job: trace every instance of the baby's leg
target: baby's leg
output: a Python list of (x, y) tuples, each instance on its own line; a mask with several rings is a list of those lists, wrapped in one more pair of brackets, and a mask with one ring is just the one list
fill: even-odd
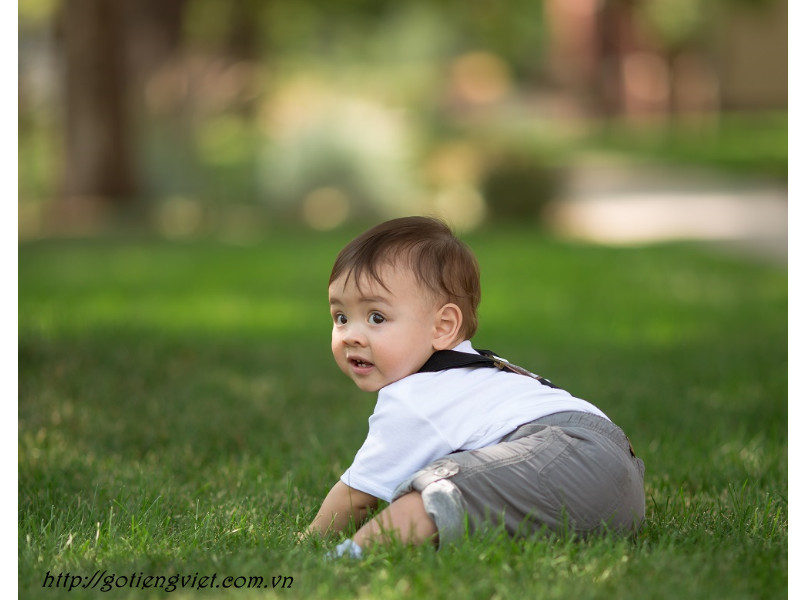
[(427, 513), (434, 522), (439, 547), (463, 539), (466, 525), (471, 532), (486, 527), (503, 526), (510, 535), (528, 536), (543, 528), (553, 532), (574, 532), (581, 535), (612, 530), (624, 535), (634, 533), (640, 526), (645, 514), (644, 465), (633, 453), (623, 431), (606, 419), (589, 413), (563, 412), (539, 419), (521, 428), (496, 445), (451, 454), (430, 464), (399, 485), (394, 493), (397, 502), (408, 494), (418, 495)]
[(421, 496), (419, 492), (412, 492), (399, 497), (360, 529), (353, 537), (353, 541), (363, 548), (380, 541), (397, 540), (404, 543), (418, 545), (431, 542), (436, 543), (437, 528), (430, 516), (426, 513)]

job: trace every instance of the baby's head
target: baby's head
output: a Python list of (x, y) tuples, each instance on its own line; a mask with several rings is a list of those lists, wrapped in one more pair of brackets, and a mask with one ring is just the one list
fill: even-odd
[(330, 303), (334, 326), (332, 347), (339, 366), (363, 389), (378, 389), (419, 369), (433, 351), (450, 347), (473, 336), (477, 328), (477, 309), (480, 299), (479, 266), (471, 250), (452, 233), (447, 225), (433, 218), (421, 217), (405, 217), (385, 222), (358, 236), (339, 253), (332, 270), (329, 282)]
[(329, 285), (341, 276), (360, 285), (364, 277), (385, 287), (380, 271), (386, 266), (409, 269), (414, 275), (419, 285), (443, 303), (452, 302), (460, 308), (463, 318), (460, 334), (462, 340), (470, 339), (475, 333), (478, 325), (477, 310), (481, 298), (479, 265), (470, 248), (455, 236), (446, 224), (434, 218), (414, 216), (399, 218), (382, 223), (358, 236), (342, 249), (334, 264), (329, 281)]

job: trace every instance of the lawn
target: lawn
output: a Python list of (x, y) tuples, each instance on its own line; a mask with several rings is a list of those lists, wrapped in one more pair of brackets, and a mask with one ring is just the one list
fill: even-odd
[(296, 544), (295, 534), (311, 520), (322, 498), (361, 444), (374, 400), (339, 373), (330, 355), (326, 281), (335, 253), (354, 233), (272, 232), (256, 245), (239, 246), (208, 241), (170, 242), (132, 237), (28, 242), (19, 245), (18, 560), (20, 597), (59, 597), (73, 584), (72, 598), (102, 597), (107, 588), (115, 598), (183, 597), (282, 598), (681, 598), (770, 598), (786, 596), (788, 574), (787, 269), (716, 253), (688, 244), (617, 250), (560, 242), (524, 229), (505, 227), (466, 236), (482, 263), (484, 294), (476, 346), (491, 348), (597, 405), (626, 430), (647, 467), (648, 521), (637, 540), (511, 540), (489, 533), (443, 551), (390, 547), (371, 553), (362, 563), (325, 561), (326, 543)]

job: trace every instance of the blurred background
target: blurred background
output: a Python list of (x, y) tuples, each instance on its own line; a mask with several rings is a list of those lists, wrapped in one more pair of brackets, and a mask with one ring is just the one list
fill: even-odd
[(464, 232), (490, 222), (528, 223), (563, 235), (609, 243), (695, 238), (754, 242), (774, 255), (786, 254), (788, 1), (784, 0), (408, 0), (403, 3), (369, 0), (19, 0), (19, 239), (143, 228), (173, 239), (205, 235), (247, 244), (272, 228), (295, 226), (324, 230), (411, 213), (438, 214)]

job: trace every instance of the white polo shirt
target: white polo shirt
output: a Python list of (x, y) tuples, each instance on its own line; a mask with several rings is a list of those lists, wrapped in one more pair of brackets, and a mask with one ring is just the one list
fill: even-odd
[[(551, 414), (564, 411), (588, 412), (607, 418), (597, 407), (562, 390), (549, 387), (533, 378), (493, 368), (450, 368), (444, 371), (413, 374), (381, 389), (374, 411), (370, 418), (367, 438), (341, 479), (345, 484), (389, 502), (396, 487), (419, 469), (455, 451), (476, 449), (492, 445), (521, 425)], [(468, 340), (456, 346), (455, 351), (477, 353)]]

